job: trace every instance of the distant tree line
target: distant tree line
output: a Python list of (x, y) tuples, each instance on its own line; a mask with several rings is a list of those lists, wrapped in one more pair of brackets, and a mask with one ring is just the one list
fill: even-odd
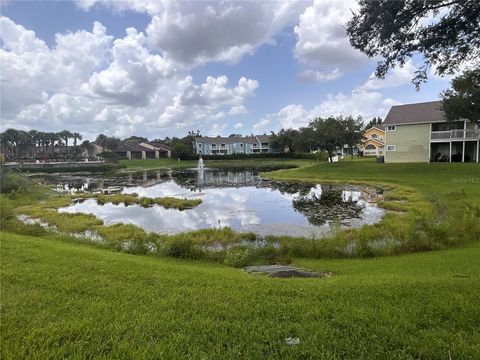
[(363, 141), (363, 132), (365, 128), (361, 117), (345, 116), (332, 116), (325, 118), (318, 117), (310, 121), (308, 125), (297, 130), (293, 129), (282, 129), (277, 133), (271, 132), (271, 145), (281, 151), (296, 153), (301, 153), (319, 151), (326, 152), (331, 156), (335, 153), (336, 149), (348, 145), (351, 149)]
[[(82, 140), (82, 135), (76, 132), (72, 132), (65, 130), (58, 132), (44, 132), (35, 130), (25, 131), (11, 128), (0, 134), (0, 142), (2, 149), (9, 151), (12, 153), (15, 159), (19, 159), (23, 157), (31, 157), (35, 158), (40, 157), (46, 158), (55, 157), (55, 149), (59, 147), (65, 147), (65, 152), (64, 157), (69, 157), (78, 155), (78, 153), (83, 151), (77, 147), (78, 140)], [(69, 146), (69, 140), (73, 140), (73, 154)]]
[[(291, 129), (281, 129), (278, 133), (271, 132), (271, 145), (281, 152), (302, 153), (317, 151), (323, 151), (333, 154), (336, 148), (348, 144), (351, 148), (362, 141), (362, 130), (381, 123), (381, 118), (375, 118), (363, 126), (361, 117), (341, 117), (315, 118), (308, 125), (297, 130)], [(59, 158), (68, 159), (75, 158), (86, 153), (92, 158), (93, 143), (87, 140), (79, 144), (83, 137), (78, 133), (65, 130), (58, 132), (45, 132), (34, 130), (28, 131), (9, 129), (0, 134), (0, 141), (2, 149), (7, 151), (14, 159), (30, 158), (43, 159)], [(190, 158), (195, 155), (193, 145), (195, 138), (201, 136), (200, 131), (188, 131), (185, 137), (166, 137), (162, 139), (154, 139), (153, 141), (165, 144), (172, 149), (172, 156), (176, 158)], [(99, 134), (94, 141), (96, 145), (101, 147), (104, 153), (113, 153), (121, 148), (122, 144), (149, 142), (147, 138), (134, 135), (124, 139), (103, 134)], [(230, 137), (238, 137), (242, 134), (231, 134)]]

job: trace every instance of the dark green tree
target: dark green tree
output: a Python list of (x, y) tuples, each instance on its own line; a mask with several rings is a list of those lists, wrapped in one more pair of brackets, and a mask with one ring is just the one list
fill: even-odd
[(98, 145), (102, 147), (102, 151), (105, 151), (106, 143), (106, 142), (108, 138), (106, 135), (102, 134), (98, 135), (95, 141)]
[(87, 155), (89, 158), (93, 156), (93, 149), (94, 151), (93, 144), (88, 140), (86, 140), (82, 142), (81, 147), (87, 151)]
[(367, 123), (365, 125), (363, 129), (365, 131), (371, 128), (381, 124), (383, 120), (381, 117), (375, 117), (372, 119)]
[(192, 148), (192, 146), (188, 146), (188, 145), (180, 141), (176, 141), (172, 146), (172, 157), (174, 158), (187, 159), (193, 155)]
[(446, 116), (449, 121), (453, 121), (461, 119), (466, 119), (480, 124), (480, 68), (474, 70), (468, 71), (452, 80), (452, 88), (443, 92), (442, 94), (443, 106)]
[(60, 132), (59, 131), (58, 135), (61, 139), (65, 141), (66, 151), (66, 152), (67, 157), (69, 153), (68, 142), (70, 138), (73, 138), (73, 134), (69, 131), (68, 130), (64, 130)]
[[(379, 58), (376, 70), (376, 76), (382, 79), (391, 68), (402, 65), (415, 54), (422, 54), (424, 58), (424, 63), (417, 71), (412, 81), (417, 87), (427, 79), (427, 70), (433, 66), (438, 75), (452, 74), (459, 70), (459, 66), (470, 61), (477, 61), (480, 57), (480, 0), (406, 0), (397, 1), (385, 0), (359, 0), (360, 9), (347, 24), (347, 32), (352, 46), (370, 57)], [(431, 15), (439, 15), (431, 20)]]
[[(343, 144), (347, 144), (352, 151), (351, 154), (353, 158), (353, 149), (356, 145), (360, 144), (363, 140), (363, 121), (360, 116), (356, 118), (351, 116), (339, 119), (343, 126), (344, 130)], [(379, 120), (381, 124), (381, 118), (378, 118)]]
[(298, 136), (299, 132), (298, 130), (290, 129), (282, 129), (276, 134), (272, 135), (271, 140), (272, 147), (279, 150), (281, 152), (295, 152), (294, 139)]
[(117, 151), (120, 146), (122, 142), (121, 139), (120, 139), (116, 137), (107, 137), (105, 140), (105, 146), (108, 150), (113, 151)]
[(304, 153), (313, 151), (318, 149), (319, 144), (318, 143), (318, 137), (313, 128), (306, 126), (308, 127), (303, 127), (299, 129), (298, 133), (293, 139), (292, 145), (296, 152), (300, 152)]
[(123, 140), (125, 142), (148, 142), (148, 138), (137, 136), (131, 136)]
[(343, 123), (343, 117), (337, 118), (332, 116), (325, 119), (321, 118), (316, 118), (310, 122), (309, 126), (313, 128), (318, 137), (319, 147), (320, 149), (328, 152), (330, 158), (332, 158), (335, 153), (336, 148), (343, 146), (346, 142), (347, 133)]

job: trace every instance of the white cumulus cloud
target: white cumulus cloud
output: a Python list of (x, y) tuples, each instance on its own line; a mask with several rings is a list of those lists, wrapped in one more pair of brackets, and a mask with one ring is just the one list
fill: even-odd
[[(321, 81), (332, 80), (349, 71), (368, 61), (367, 57), (351, 46), (346, 33), (346, 25), (352, 16), (351, 11), (358, 7), (356, 0), (315, 0), (300, 16), (298, 25), (294, 29), (297, 39), (294, 51), (295, 56), (300, 62), (317, 70), (309, 70), (299, 75), (300, 78)], [(333, 76), (327, 74), (337, 74)]]
[(45, 131), (58, 131), (66, 128), (81, 133), (90, 139), (100, 132), (121, 137), (128, 136), (134, 133), (151, 137), (160, 137), (168, 135), (183, 135), (187, 130), (198, 129), (206, 131), (212, 128), (212, 123), (231, 115), (247, 113), (246, 100), (252, 96), (259, 85), (256, 80), (242, 77), (231, 87), (227, 76), (207, 77), (205, 82), (198, 84), (173, 62), (149, 47), (145, 34), (129, 27), (124, 37), (114, 40), (112, 36), (106, 35), (106, 28), (96, 21), (90, 31), (82, 30), (72, 33), (56, 34), (54, 46), (50, 47), (33, 32), (5, 17), (1, 17), (1, 41), (0, 57), (2, 69), (1, 74), (1, 131), (9, 127), (25, 129), (39, 129)]
[(361, 89), (355, 89), (349, 94), (340, 93), (333, 95), (329, 95), (326, 100), (308, 109), (299, 104), (291, 104), (284, 107), (275, 113), (271, 113), (252, 126), (255, 132), (260, 132), (272, 130), (277, 131), (282, 128), (290, 128), (297, 129), (308, 124), (312, 120), (317, 117), (342, 116), (360, 116), (367, 121), (376, 116), (385, 116), (391, 106), (401, 104), (397, 100), (390, 98), (386, 98), (379, 92), (366, 91)]
[(219, 61), (236, 62), (245, 55), (254, 53), (259, 46), (275, 42), (274, 36), (289, 25), (293, 25), (302, 11), (310, 3), (303, 1), (190, 1), (150, 0), (125, 0), (121, 1), (107, 0), (76, 0), (77, 5), (84, 10), (88, 10), (96, 3), (111, 7), (122, 12), (129, 10), (146, 13), (151, 17), (151, 21), (147, 28), (149, 42), (164, 53), (166, 57), (186, 66), (191, 66), (211, 61)]

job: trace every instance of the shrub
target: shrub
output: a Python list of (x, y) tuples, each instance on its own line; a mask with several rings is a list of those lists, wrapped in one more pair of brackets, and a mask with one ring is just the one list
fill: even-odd
[(0, 192), (6, 194), (15, 195), (28, 192), (28, 190), (32, 185), (30, 181), (23, 176), (9, 172), (3, 172), (2, 170), (2, 175), (0, 179)]
[(106, 161), (113, 163), (118, 163), (119, 157), (118, 159), (118, 155), (114, 152), (105, 151), (97, 154), (97, 156), (105, 160)]
[(252, 249), (246, 246), (237, 246), (229, 249), (226, 252), (224, 260), (224, 264), (238, 268), (253, 264), (253, 254)]
[(199, 259), (203, 257), (203, 251), (192, 243), (190, 240), (182, 237), (173, 238), (165, 242), (162, 251), (164, 255), (171, 256), (176, 258), (191, 259)]

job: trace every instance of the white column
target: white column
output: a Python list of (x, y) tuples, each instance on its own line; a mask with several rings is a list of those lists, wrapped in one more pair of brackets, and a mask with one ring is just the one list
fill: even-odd
[(462, 162), (465, 162), (465, 141), (463, 141), (462, 154)]
[(131, 152), (129, 151), (127, 151), (126, 154), (128, 160), (131, 160)]
[(159, 159), (159, 151), (157, 151), (159, 150), (155, 151), (155, 159)]
[(449, 162), (452, 162), (451, 158), (452, 156), (452, 142), (450, 139), (449, 148)]
[(428, 152), (428, 158), (427, 162), (430, 163), (431, 161), (431, 148), (432, 144), (431, 139), (432, 127), (432, 123), (430, 123), (429, 141), (428, 144), (429, 147)]
[(146, 152), (142, 150), (142, 159), (146, 159)]
[(477, 140), (477, 162), (480, 162), (478, 161), (478, 157), (480, 154), (480, 149), (479, 151), (480, 144), (480, 140)]

